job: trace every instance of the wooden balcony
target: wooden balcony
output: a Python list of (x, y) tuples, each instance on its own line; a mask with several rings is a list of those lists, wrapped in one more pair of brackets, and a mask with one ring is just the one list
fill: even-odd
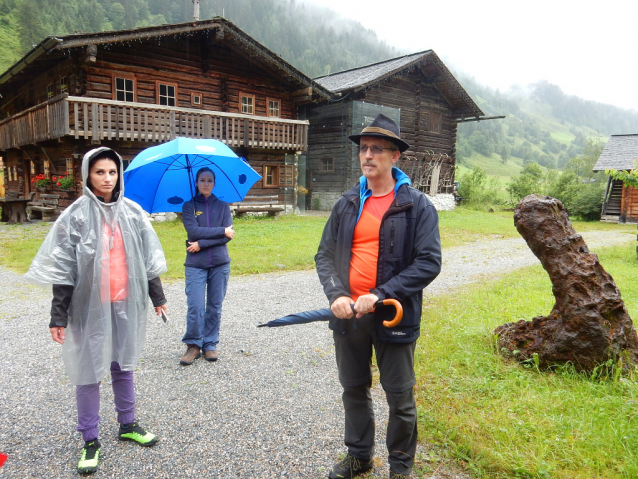
[(307, 145), (308, 121), (291, 120), (221, 112), (172, 107), (149, 104), (70, 96), (63, 94), (15, 115), (0, 122), (0, 151), (69, 136), (76, 138), (88, 139), (97, 144), (104, 140), (154, 142), (159, 143), (171, 140), (179, 136), (193, 138), (212, 138), (220, 140), (229, 146), (294, 151), (306, 151)]

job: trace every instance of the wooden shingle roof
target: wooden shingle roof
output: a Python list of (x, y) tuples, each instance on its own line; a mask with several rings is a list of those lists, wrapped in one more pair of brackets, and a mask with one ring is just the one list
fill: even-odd
[(321, 77), (315, 78), (316, 82), (326, 89), (336, 93), (344, 94), (364, 90), (372, 87), (394, 76), (414, 68), (419, 68), (424, 75), (427, 81), (432, 83), (443, 97), (447, 100), (458, 118), (483, 116), (485, 115), (439, 58), (433, 50), (420, 52), (349, 70)]
[(592, 171), (603, 171), (607, 169), (626, 170), (630, 170), (638, 167), (638, 134), (630, 134), (628, 135), (612, 135), (610, 139), (607, 143), (596, 164)]

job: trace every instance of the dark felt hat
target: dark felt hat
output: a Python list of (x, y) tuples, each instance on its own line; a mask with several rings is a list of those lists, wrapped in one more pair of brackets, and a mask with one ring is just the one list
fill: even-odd
[(409, 144), (401, 139), (399, 126), (391, 119), (380, 113), (376, 118), (357, 135), (350, 135), (349, 139), (358, 145), (359, 145), (361, 137), (366, 136), (386, 139), (393, 142), (398, 148), (401, 153), (410, 148)]

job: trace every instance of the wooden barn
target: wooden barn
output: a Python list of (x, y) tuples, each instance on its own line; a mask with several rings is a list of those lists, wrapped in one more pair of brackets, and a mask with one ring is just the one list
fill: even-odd
[(414, 185), (433, 198), (443, 194), (453, 207), (455, 148), (458, 122), (479, 120), (485, 115), (434, 52), (429, 50), (314, 79), (320, 85), (334, 94), (332, 99), (301, 107), (310, 123), (307, 169), (308, 206), (315, 209), (329, 209), (343, 192), (355, 184), (361, 174), (356, 146), (347, 139), (349, 135), (358, 133), (380, 113), (390, 117), (400, 125), (402, 137), (412, 148), (405, 152), (399, 165), (411, 178)]
[[(628, 223), (638, 223), (638, 189), (631, 186), (624, 186), (622, 181), (613, 179), (609, 177), (602, 210), (601, 221)], [(625, 135), (612, 135), (605, 147), (592, 171), (602, 171), (613, 169), (620, 171), (627, 171), (638, 168), (638, 134), (629, 134)]]
[(307, 149), (308, 120), (298, 118), (299, 107), (315, 101), (329, 99), (329, 92), (223, 18), (128, 30), (46, 38), (0, 77), (0, 154), (4, 159), (4, 176), (7, 196), (25, 198), (37, 194), (34, 179), (73, 175), (76, 184), (64, 191), (53, 180), (43, 196), (63, 208), (81, 194), (80, 165), (83, 154), (97, 145), (113, 147), (129, 162), (142, 149), (177, 137), (212, 138), (221, 140), (246, 159), (263, 178), (248, 194), (256, 203), (269, 203), (290, 209), (297, 207), (297, 157)]

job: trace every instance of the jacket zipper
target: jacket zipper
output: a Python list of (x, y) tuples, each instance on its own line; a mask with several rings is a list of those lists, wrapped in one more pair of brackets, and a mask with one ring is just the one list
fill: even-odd
[[(210, 227), (210, 222), (209, 209), (208, 198), (205, 198), (206, 208), (206, 219), (207, 219), (206, 223), (207, 227)], [(212, 261), (212, 248), (209, 248), (209, 266), (213, 266)]]
[(391, 237), (390, 250), (390, 254), (393, 254), (394, 240), (394, 224), (392, 220), (391, 222)]

